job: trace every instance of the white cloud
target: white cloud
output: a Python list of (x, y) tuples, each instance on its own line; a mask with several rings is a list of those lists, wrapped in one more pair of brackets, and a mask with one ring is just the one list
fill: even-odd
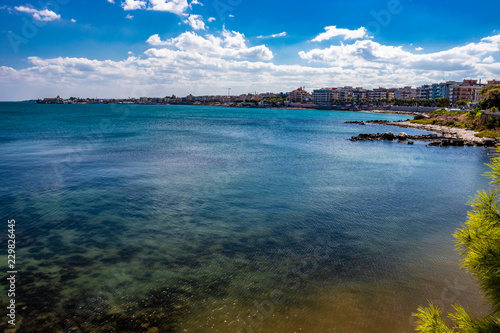
[(29, 65), (21, 70), (0, 65), (0, 100), (27, 99), (59, 95), (66, 97), (74, 95), (83, 96), (115, 97), (162, 96), (173, 93), (177, 95), (223, 94), (226, 87), (233, 87), (232, 93), (242, 93), (252, 91), (290, 91), (302, 82), (310, 82), (310, 86), (333, 87), (346, 85), (367, 87), (417, 85), (450, 80), (460, 80), (467, 77), (489, 79), (500, 78), (500, 63), (493, 60), (500, 51), (500, 35), (484, 38), (480, 41), (436, 52), (423, 54), (404, 50), (401, 46), (384, 45), (370, 40), (357, 41), (348, 45), (343, 44), (327, 48), (302, 51), (301, 56), (315, 65), (277, 65), (271, 61), (273, 54), (265, 45), (251, 46), (243, 34), (225, 30), (216, 35), (208, 34), (201, 36), (193, 32), (187, 32), (163, 42), (158, 35), (151, 36), (147, 43), (155, 45), (138, 58), (131, 54), (123, 61), (96, 60), (81, 58), (62, 58), (44, 59), (37, 57), (28, 58)]
[(148, 9), (156, 11), (164, 11), (173, 13), (178, 14), (183, 14), (188, 7), (187, 0), (149, 0), (149, 1), (151, 5)]
[(216, 20), (217, 19), (213, 17), (209, 17), (207, 20), (209, 21), (207, 22), (212, 22)]
[(115, 3), (114, 0), (107, 0), (109, 3), (114, 4)]
[[(224, 29), (220, 37), (208, 34), (203, 37), (193, 32), (187, 32), (163, 42), (157, 34), (150, 36), (146, 42), (154, 46), (172, 46), (183, 52), (218, 58), (226, 58), (243, 59), (262, 60), (267, 61), (273, 59), (273, 53), (264, 45), (260, 45), (252, 47), (247, 47), (247, 41), (244, 34), (234, 31), (229, 31)], [(151, 49), (146, 51), (146, 54), (153, 57), (161, 57), (170, 56), (174, 51), (167, 49)]]
[(500, 34), (496, 34), (498, 35), (495, 35), (483, 38), (482, 40), (481, 38), (481, 42), (500, 43)]
[(155, 11), (159, 11), (170, 12), (179, 15), (185, 15), (185, 11), (189, 6), (186, 0), (126, 0), (121, 3), (123, 10), (134, 10), (145, 9)]
[[(153, 49), (146, 53), (146, 58), (129, 57), (123, 61), (93, 60), (82, 58), (65, 58), (43, 59), (35, 57), (28, 58), (30, 64), (29, 68), (18, 70), (7, 67), (0, 67), (0, 99), (16, 99), (39, 98), (58, 94), (65, 97), (74, 95), (83, 96), (113, 97), (144, 96), (162, 96), (173, 93), (177, 95), (198, 94), (217, 94), (219, 88), (226, 92), (228, 86), (233, 87), (234, 91), (246, 92), (255, 90), (274, 91), (279, 87), (286, 91), (293, 88), (306, 77), (315, 77), (317, 81), (325, 84), (340, 72), (336, 68), (323, 69), (298, 66), (280, 66), (267, 62), (216, 58), (198, 53), (164, 49), (161, 57), (154, 56)], [(283, 87), (283, 81), (289, 81), (291, 86)]]
[(146, 1), (138, 0), (125, 0), (121, 5), (124, 10), (133, 10), (144, 9), (146, 6)]
[(232, 14), (227, 15), (232, 18), (234, 18), (234, 15)]
[(74, 23), (78, 22), (74, 19), (69, 20), (73, 23)]
[(203, 18), (199, 15), (189, 15), (188, 19), (187, 19), (183, 21), (184, 23), (189, 25), (195, 30), (205, 30), (205, 23), (203, 22)]
[(313, 62), (329, 64), (333, 66), (352, 67), (357, 68), (393, 70), (400, 69), (421, 70), (423, 71), (447, 73), (452, 72), (456, 73), (460, 71), (464, 73), (473, 72), (478, 69), (477, 64), (481, 63), (485, 56), (491, 53), (500, 51), (500, 35), (482, 39), (480, 43), (473, 43), (443, 51), (425, 54), (421, 53), (417, 54), (402, 50), (402, 46), (393, 46), (380, 44), (371, 40), (365, 40), (357, 41), (353, 44), (332, 45), (324, 49), (315, 49), (308, 51), (300, 51), (299, 56), (303, 59)]
[(193, 5), (197, 5), (204, 6), (203, 3), (202, 3), (197, 0), (192, 0), (190, 4), (189, 3), (189, 7), (191, 10)]
[(486, 63), (491, 64), (495, 62), (495, 58), (494, 60), (493, 56), (489, 56), (489, 57), (483, 59), (483, 62)]
[(338, 28), (335, 26), (327, 26), (325, 28), (326, 32), (322, 33), (315, 37), (312, 41), (315, 42), (319, 42), (330, 39), (337, 36), (344, 36), (344, 40), (355, 39), (368, 38), (368, 32), (365, 27), (361, 27), (357, 30), (353, 30)]
[(288, 34), (285, 32), (281, 32), (283, 33), (279, 33), (266, 36), (260, 35), (262, 36), (257, 36), (257, 38), (262, 39), (273, 38), (284, 37)]
[(27, 14), (31, 14), (34, 19), (40, 21), (52, 21), (56, 20), (61, 19), (61, 16), (52, 11), (47, 9), (39, 10), (36, 9), (31, 7), (21, 6), (17, 6), (13, 8), (18, 12), (22, 12)]
[(158, 34), (156, 34), (151, 36), (145, 41), (149, 44), (154, 46), (169, 45), (169, 42), (167, 41), (161, 41), (161, 40)]
[(127, 14), (125, 18), (128, 19), (132, 19), (135, 17), (129, 14)]
[(425, 49), (422, 47), (416, 47), (415, 50), (418, 51), (422, 51)]

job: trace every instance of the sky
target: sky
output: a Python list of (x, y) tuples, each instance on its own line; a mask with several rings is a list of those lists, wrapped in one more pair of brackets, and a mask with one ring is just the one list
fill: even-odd
[(488, 0), (466, 1), (392, 0), (310, 1), (212, 0), (15, 0), (3, 0), (0, 5), (0, 101), (24, 100), (58, 96), (110, 98), (184, 96), (189, 95), (226, 95), (229, 87), (231, 95), (246, 93), (286, 92), (303, 86), (309, 91), (323, 87), (360, 86), (367, 88), (414, 86), (451, 80), (476, 79), (500, 79), (500, 2)]

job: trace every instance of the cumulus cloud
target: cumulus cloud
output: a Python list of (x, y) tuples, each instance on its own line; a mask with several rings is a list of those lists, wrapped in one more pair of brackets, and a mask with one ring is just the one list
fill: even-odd
[(193, 5), (198, 5), (203, 6), (203, 3), (202, 3), (197, 0), (192, 0), (190, 4), (189, 3), (189, 7), (191, 10)]
[(319, 42), (331, 39), (338, 36), (343, 36), (344, 40), (353, 39), (358, 39), (365, 38), (369, 37), (367, 29), (365, 27), (361, 27), (356, 30), (352, 30), (341, 28), (337, 28), (337, 26), (325, 26), (325, 32), (320, 34), (311, 40), (314, 42)]
[(124, 10), (133, 10), (144, 9), (146, 5), (146, 1), (136, 0), (127, 0), (123, 2), (122, 3), (121, 5)]
[(59, 58), (45, 59), (37, 57), (28, 58), (29, 65), (22, 70), (0, 65), (0, 98), (5, 100), (39, 98), (49, 96), (88, 96), (111, 97), (164, 96), (172, 93), (179, 95), (222, 94), (230, 86), (236, 94), (251, 91), (290, 91), (302, 82), (310, 82), (314, 86), (341, 86), (346, 85), (367, 87), (417, 85), (450, 80), (460, 80), (466, 77), (492, 79), (500, 77), (500, 64), (493, 59), (500, 50), (500, 35), (484, 38), (478, 42), (426, 54), (410, 52), (399, 46), (384, 45), (370, 40), (363, 40), (347, 45), (342, 44), (323, 49), (303, 50), (300, 56), (315, 65), (277, 65), (271, 61), (273, 54), (265, 45), (251, 46), (243, 34), (225, 30), (216, 35), (208, 34), (201, 36), (194, 32), (186, 32), (176, 37), (162, 41), (159, 35), (153, 35), (147, 40), (152, 47), (139, 57), (130, 54), (122, 61), (96, 60), (81, 58)]
[(167, 41), (161, 41), (161, 39), (159, 36), (159, 34), (156, 34), (151, 36), (145, 41), (149, 44), (154, 46), (169, 45), (169, 42)]
[(164, 49), (159, 50), (151, 49), (146, 52), (146, 58), (130, 56), (123, 61), (93, 60), (82, 58), (62, 58), (44, 59), (36, 57), (27, 58), (30, 64), (28, 68), (17, 70), (7, 67), (0, 67), (0, 98), (18, 99), (37, 98), (55, 95), (72, 96), (126, 97), (131, 96), (164, 96), (170, 92), (177, 95), (198, 94), (217, 94), (220, 86), (224, 92), (229, 85), (236, 91), (248, 92), (256, 90), (273, 91), (283, 86), (283, 82), (289, 81), (291, 85), (283, 90), (295, 88), (297, 82), (303, 82), (304, 78), (314, 76), (319, 85), (329, 83), (332, 76), (340, 74), (338, 69), (334, 68), (323, 69), (293, 65), (293, 66), (276, 65), (269, 62), (219, 58), (185, 51)]
[(416, 70), (438, 71), (442, 72), (471, 71), (475, 69), (477, 64), (482, 62), (485, 56), (491, 53), (500, 51), (500, 40), (499, 35), (490, 37), (484, 38), (478, 43), (472, 43), (462, 46), (439, 52), (429, 53), (420, 53), (416, 54), (403, 50), (401, 46), (395, 46), (385, 45), (369, 40), (365, 40), (357, 41), (353, 44), (330, 45), (332, 46), (322, 49), (317, 48), (309, 51), (300, 51), (299, 56), (303, 59), (310, 61), (345, 67), (351, 66), (370, 69), (377, 68), (389, 69), (402, 68)]
[(129, 14), (127, 14), (125, 18), (128, 19), (132, 19), (135, 17)]
[(187, 19), (183, 21), (184, 23), (189, 25), (195, 30), (205, 30), (205, 24), (202, 17), (199, 15), (189, 15)]
[[(148, 38), (147, 42), (151, 45), (155, 46), (166, 45), (172, 46), (183, 52), (190, 52), (194, 54), (200, 54), (212, 57), (243, 59), (263, 60), (266, 61), (273, 59), (273, 53), (264, 45), (260, 45), (252, 47), (247, 47), (247, 41), (244, 34), (234, 31), (229, 31), (224, 29), (220, 37), (210, 34), (201, 36), (193, 32), (187, 32), (183, 33), (177, 37), (164, 41), (161, 40), (158, 34), (153, 35)], [(148, 56), (161, 57), (171, 54), (168, 49), (159, 50), (155, 49), (151, 49), (145, 52)]]
[(52, 21), (61, 19), (61, 16), (52, 11), (47, 9), (39, 10), (36, 9), (31, 7), (23, 6), (17, 6), (13, 8), (16, 10), (16, 11), (32, 15), (33, 18), (38, 21)]
[(160, 11), (169, 12), (180, 15), (184, 15), (186, 10), (189, 6), (186, 0), (126, 0), (121, 3), (123, 10), (134, 10), (145, 9), (155, 11)]
[(287, 33), (285, 32), (281, 32), (283, 33), (279, 33), (265, 36), (262, 35), (256, 37), (260, 39), (274, 38), (283, 37), (287, 35)]
[(488, 63), (490, 64), (495, 62), (495, 58), (494, 60), (493, 56), (490, 56), (484, 59), (483, 60), (484, 63)]
[(421, 47), (416, 47), (415, 50), (418, 51), (422, 51), (425, 49)]
[(213, 17), (209, 17), (208, 20), (208, 22), (212, 22), (216, 20), (217, 19)]
[(107, 0), (109, 3), (114, 4), (115, 3), (114, 0)]

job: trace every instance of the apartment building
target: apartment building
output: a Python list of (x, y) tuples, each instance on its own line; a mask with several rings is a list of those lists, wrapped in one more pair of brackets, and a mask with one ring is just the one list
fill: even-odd
[(353, 99), (357, 101), (363, 100), (368, 98), (368, 90), (364, 89), (361, 87), (356, 87), (353, 91)]
[(448, 97), (453, 104), (460, 100), (466, 101), (470, 100), (474, 103), (479, 102), (480, 98), (480, 92), (484, 86), (484, 84), (478, 83), (478, 80), (463, 80), (463, 82), (454, 84), (449, 87), (449, 93)]
[(350, 86), (344, 86), (346, 87), (339, 88), (337, 89), (339, 94), (338, 99), (345, 101), (353, 100), (354, 98), (354, 88)]
[(395, 92), (395, 97), (399, 99), (409, 100), (414, 99), (415, 99), (418, 97), (417, 93), (417, 89), (410, 86), (405, 86), (407, 87), (397, 89)]
[(444, 98), (448, 97), (449, 93), (449, 87), (456, 83), (454, 82), (448, 82), (446, 83), (436, 83), (432, 84), (429, 88), (429, 98), (432, 99), (437, 99)]
[(339, 98), (339, 92), (337, 88), (323, 88), (321, 89), (313, 90), (312, 96), (312, 100), (314, 104), (323, 105), (331, 105), (332, 100), (340, 99)]
[(305, 90), (301, 87), (289, 93), (289, 101), (292, 103), (302, 103), (306, 100), (310, 98), (311, 95)]
[(386, 88), (380, 87), (378, 88), (368, 92), (368, 98), (371, 100), (392, 99), (394, 99), (396, 95), (396, 89), (388, 89)]

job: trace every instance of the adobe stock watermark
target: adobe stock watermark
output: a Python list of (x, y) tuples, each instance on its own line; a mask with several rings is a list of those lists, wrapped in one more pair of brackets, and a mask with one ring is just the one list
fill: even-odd
[(218, 16), (221, 21), (225, 19), (229, 13), (233, 12), (236, 7), (240, 5), (243, 1), (244, 0), (215, 0), (213, 4)]
[[(439, 295), (439, 298), (432, 299), (431, 302), (432, 304), (438, 306), (442, 310), (446, 309), (447, 307), (456, 303), (462, 295), (464, 293), (468, 290), (467, 286), (461, 284), (459, 277), (454, 277), (453, 283), (449, 279), (444, 279), (445, 286), (444, 286)], [(417, 322), (417, 318), (412, 314), (408, 319), (409, 324), (413, 327), (416, 327)], [(405, 331), (404, 331), (400, 333), (410, 333)]]
[[(29, 17), (23, 16), (21, 20), (21, 26), (20, 30), (16, 32), (10, 31), (8, 32), (7, 37), (10, 43), (15, 54), (19, 54), (20, 46), (28, 44), (30, 40), (34, 39), (39, 33), (39, 29), (44, 27), (47, 23), (46, 21), (33, 19), (33, 20), (27, 19)], [(52, 1), (38, 1), (38, 7), (43, 10), (49, 8), (57, 12), (59, 11), (61, 5), (65, 5), (72, 0), (54, 0)]]
[[(110, 111), (107, 117), (100, 120), (99, 123), (93, 124), (95, 132), (85, 135), (85, 139), (80, 142), (75, 146), (66, 147), (67, 151), (65, 157), (61, 162), (51, 162), (52, 172), (52, 176), (53, 182), (49, 188), (52, 190), (58, 190), (64, 187), (65, 183), (64, 178), (64, 174), (72, 169), (79, 163), (83, 162), (85, 153), (92, 150), (102, 142), (106, 133), (114, 131), (117, 127), (129, 117), (131, 111), (135, 110), (138, 106), (134, 104), (109, 104)], [(154, 87), (159, 87), (160, 83), (155, 77), (146, 77), (131, 89), (131, 96), (144, 96), (148, 95), (148, 90), (144, 87), (149, 87), (152, 91)]]
[(265, 323), (265, 320), (272, 317), (276, 310), (280, 308), (279, 302), (281, 297), (289, 293), (289, 289), (298, 290), (305, 288), (312, 276), (320, 267), (322, 261), (332, 256), (332, 249), (316, 248), (312, 252), (296, 263), (288, 270), (287, 274), (282, 275), (280, 281), (281, 288), (272, 291), (267, 299), (260, 301), (254, 300), (251, 313), (244, 316), (238, 314), (237, 321), (239, 325), (236, 333), (251, 333), (260, 332)]
[(374, 20), (369, 22), (366, 26), (367, 30), (371, 32), (372, 35), (377, 35), (381, 32), (383, 28), (387, 28), (392, 21), (394, 15), (400, 14), (405, 9), (402, 5), (400, 0), (389, 0), (387, 3), (386, 8), (378, 11), (372, 10), (371, 9), (370, 13)]

